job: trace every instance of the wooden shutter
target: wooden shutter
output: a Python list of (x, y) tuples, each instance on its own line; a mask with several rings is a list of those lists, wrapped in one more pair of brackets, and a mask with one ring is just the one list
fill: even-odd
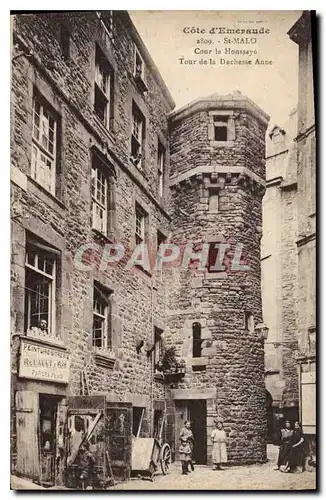
[(16, 414), (17, 436), (17, 456), (16, 471), (20, 474), (35, 479), (37, 479), (39, 475), (39, 454), (38, 431), (38, 413), (39, 407), (38, 400), (39, 394), (31, 391), (17, 391), (16, 396)]

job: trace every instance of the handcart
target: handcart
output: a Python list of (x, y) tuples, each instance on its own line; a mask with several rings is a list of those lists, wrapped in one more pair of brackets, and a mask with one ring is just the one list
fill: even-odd
[(161, 470), (164, 475), (168, 474), (171, 464), (172, 459), (170, 447), (168, 443), (163, 443), (162, 438), (162, 432), (166, 416), (166, 411), (164, 411), (164, 415), (161, 424), (157, 438), (149, 438), (139, 437), (142, 418), (138, 429), (137, 436), (133, 438), (132, 447), (132, 475), (146, 479), (152, 480), (160, 465)]

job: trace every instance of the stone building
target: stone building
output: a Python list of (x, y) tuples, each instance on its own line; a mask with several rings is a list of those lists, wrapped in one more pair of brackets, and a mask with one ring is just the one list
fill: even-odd
[(315, 276), (316, 258), (316, 157), (311, 22), (311, 14), (305, 11), (288, 33), (291, 39), (298, 44), (299, 64), (298, 82), (299, 86), (297, 110), (291, 113), (288, 124), (283, 129), (277, 126), (273, 127), (267, 139), (266, 160), (266, 192), (263, 202), (262, 277), (263, 311), (264, 319), (269, 328), (269, 336), (265, 346), (266, 387), (271, 397), (270, 403), (273, 407), (269, 429), (269, 438), (273, 440), (273, 434), (279, 427), (280, 419), (302, 420), (303, 430), (313, 448), (315, 438), (316, 426), (315, 387), (316, 379), (316, 282)]
[(297, 114), (295, 109), (291, 114), (285, 127), (274, 126), (269, 132), (266, 141), (266, 192), (263, 199), (263, 233), (261, 249), (263, 314), (264, 320), (269, 328), (268, 339), (265, 343), (265, 383), (269, 398), (268, 440), (273, 442), (277, 440), (278, 431), (285, 418), (293, 421), (298, 418), (299, 396), (298, 384), (297, 363), (293, 355), (298, 346), (297, 337), (297, 293), (296, 289), (297, 277), (297, 248), (295, 243), (297, 235), (297, 184), (296, 141), (295, 143)]
[[(102, 409), (106, 416), (93, 432), (98, 441), (108, 427), (113, 470), (125, 478), (130, 476), (132, 435), (157, 436), (163, 420), (163, 439), (170, 444), (174, 458), (178, 458), (178, 429), (183, 419), (192, 418), (197, 439), (196, 455), (198, 463), (211, 463), (209, 434), (215, 416), (222, 418), (230, 435), (230, 461), (244, 463), (265, 460), (265, 411), (263, 347), (253, 328), (261, 319), (260, 267), (261, 205), (265, 179), (264, 138), (268, 116), (243, 95), (213, 96), (195, 102), (171, 114), (175, 104), (154, 63), (126, 12), (105, 11), (17, 15), (13, 20), (11, 112), (11, 183), (12, 257), (11, 271), (12, 417), (11, 434), (13, 471), (46, 485), (63, 484), (71, 449), (83, 432), (89, 432), (97, 410)], [(225, 272), (188, 271), (173, 267), (157, 271), (140, 263), (129, 269), (127, 265), (138, 244), (147, 244), (151, 264), (162, 241), (182, 244), (188, 239), (199, 244), (223, 242), (230, 245), (224, 258)], [(176, 347), (176, 357), (184, 359), (170, 375), (159, 370), (161, 361), (170, 346)], [(113, 244), (122, 246), (125, 254), (113, 263), (108, 248)], [(208, 261), (214, 263), (218, 254), (211, 244)]]
[(314, 452), (316, 429), (316, 146), (314, 92), (314, 67), (316, 63), (313, 58), (315, 47), (316, 34), (312, 29), (312, 22), (315, 21), (313, 13), (305, 11), (290, 30), (288, 34), (291, 40), (298, 45), (299, 60), (298, 89), (298, 110), (297, 133), (295, 139), (297, 146), (297, 181), (298, 187), (297, 201), (298, 233), (296, 242), (298, 263), (298, 277), (297, 298), (298, 302), (297, 315), (297, 325), (299, 353), (297, 357), (298, 364), (300, 404), (299, 413), (304, 432), (307, 436)]

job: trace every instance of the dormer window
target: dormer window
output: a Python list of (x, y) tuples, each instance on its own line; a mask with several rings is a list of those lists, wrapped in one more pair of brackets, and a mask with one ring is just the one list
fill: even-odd
[(133, 75), (136, 82), (141, 92), (145, 92), (148, 90), (145, 81), (145, 64), (137, 48), (135, 46), (134, 51), (134, 68)]

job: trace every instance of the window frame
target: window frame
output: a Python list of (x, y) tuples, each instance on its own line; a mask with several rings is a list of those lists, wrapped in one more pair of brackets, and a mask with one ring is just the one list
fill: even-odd
[[(143, 161), (145, 140), (146, 126), (146, 122), (145, 117), (137, 105), (133, 100), (132, 102), (132, 117), (131, 124), (132, 122), (131, 134), (130, 153), (131, 159), (135, 165), (139, 167), (142, 171), (143, 167)], [(134, 145), (137, 149), (136, 155), (133, 154)]]
[(165, 162), (166, 152), (165, 148), (161, 142), (159, 140), (158, 145), (157, 159), (158, 179), (158, 192), (161, 199), (164, 195), (164, 191), (165, 185), (164, 181), (165, 169)]
[[(238, 115), (235, 111), (231, 110), (213, 110), (209, 112), (209, 116), (208, 137), (211, 146), (218, 147), (233, 147), (236, 137), (235, 119)], [(220, 127), (226, 130), (226, 135), (225, 140), (221, 140), (216, 137), (216, 128)]]
[(254, 316), (252, 312), (248, 310), (246, 310), (245, 313), (245, 331), (247, 331), (253, 333), (255, 327)]
[[(219, 205), (220, 189), (217, 187), (216, 187), (213, 186), (208, 188), (208, 213), (213, 214), (219, 213), (220, 210)], [(211, 201), (213, 196), (217, 198), (217, 208), (213, 209), (212, 209), (211, 205)]]
[[(93, 310), (92, 337), (92, 347), (97, 350), (105, 352), (112, 349), (112, 319), (110, 315), (110, 297), (112, 292), (110, 292), (102, 287), (101, 285), (94, 281), (93, 290)], [(97, 340), (94, 334), (97, 329), (95, 329), (95, 318), (100, 320), (102, 322), (101, 327), (101, 336), (100, 338), (101, 342), (100, 346), (96, 345), (95, 341)], [(104, 308), (103, 313), (99, 312), (95, 307), (96, 299), (96, 294), (98, 297), (97, 303), (98, 302), (100, 306)]]
[[(140, 78), (144, 83), (145, 81), (145, 63), (136, 45), (134, 45), (134, 62), (133, 75), (135, 79)], [(137, 68), (138, 64), (137, 63), (137, 59), (139, 59), (140, 63), (140, 72)]]
[[(32, 141), (31, 164), (31, 177), (47, 191), (55, 197), (56, 183), (57, 157), (58, 125), (58, 116), (49, 103), (34, 89), (32, 108)], [(50, 162), (50, 165), (45, 165), (50, 168), (49, 182), (45, 183), (41, 175), (41, 164), (42, 156), (46, 161)], [(46, 119), (48, 123), (47, 129), (48, 135), (42, 134), (41, 141), (40, 138)], [(47, 148), (42, 142), (44, 136), (48, 144)], [(54, 127), (51, 130), (50, 123), (52, 119)], [(50, 131), (52, 131), (53, 139), (50, 141)], [(36, 110), (36, 105), (39, 105), (39, 114)], [(36, 115), (38, 118), (38, 126), (36, 123)], [(52, 144), (52, 151), (50, 150), (49, 145)], [(45, 115), (44, 109), (48, 116), (48, 120)], [(36, 129), (38, 132), (38, 137), (35, 133)]]
[[(229, 133), (228, 130), (228, 124), (229, 118), (228, 116), (220, 115), (215, 115), (213, 116), (214, 136), (214, 141), (217, 142), (227, 142)], [(225, 138), (223, 139), (217, 139), (216, 137), (216, 133), (217, 129), (221, 129), (225, 130)]]
[[(32, 336), (32, 332), (31, 329), (35, 326), (31, 326), (31, 299), (30, 294), (32, 290), (27, 291), (27, 286), (26, 282), (27, 278), (27, 273), (26, 268), (31, 273), (46, 278), (49, 284), (49, 293), (47, 297), (49, 306), (47, 324), (47, 331), (43, 336), (51, 338), (56, 336), (56, 300), (57, 268), (57, 264), (55, 255), (51, 256), (51, 252), (46, 252), (27, 242), (25, 252), (25, 284), (24, 288), (25, 292), (24, 305), (25, 303), (24, 318), (24, 330), (26, 334)], [(44, 269), (46, 265), (46, 261), (52, 261), (52, 274), (45, 272)], [(38, 266), (39, 260), (39, 256), (42, 256), (44, 262), (43, 271)], [(34, 254), (34, 264), (29, 263), (29, 253)], [(51, 258), (47, 258), (50, 254)], [(39, 329), (39, 325), (35, 328)], [(39, 317), (39, 323), (41, 321)]]
[[(105, 127), (109, 130), (112, 128), (112, 120), (113, 98), (114, 93), (113, 89), (114, 81), (114, 71), (103, 51), (98, 44), (95, 44), (95, 61), (94, 84), (94, 112), (97, 117)], [(98, 112), (97, 100), (104, 102), (103, 119)]]
[[(135, 241), (136, 245), (144, 244), (146, 240), (146, 220), (147, 214), (143, 208), (136, 201), (135, 208)], [(139, 221), (139, 223), (136, 222)]]
[[(92, 224), (92, 229), (99, 232), (105, 236), (109, 235), (108, 234), (108, 223), (109, 201), (110, 186), (109, 185), (109, 176), (105, 175), (103, 167), (101, 165), (100, 160), (96, 159), (93, 156), (92, 160), (91, 187), (91, 202)], [(103, 215), (102, 222), (103, 228), (99, 227), (96, 221), (101, 220), (97, 218), (96, 212), (96, 208), (102, 211)], [(104, 187), (104, 193), (99, 191), (98, 186), (99, 184)], [(104, 203), (97, 198), (98, 192), (104, 199)], [(101, 181), (101, 177), (105, 181), (103, 182)]]
[[(196, 322), (192, 323), (192, 357), (195, 358), (202, 358), (202, 345), (201, 345), (203, 340), (201, 337), (202, 327), (200, 323), (199, 322)], [(199, 334), (198, 338), (195, 338), (195, 332), (199, 332)], [(195, 354), (196, 352), (197, 354), (197, 348), (198, 350), (199, 355)]]

